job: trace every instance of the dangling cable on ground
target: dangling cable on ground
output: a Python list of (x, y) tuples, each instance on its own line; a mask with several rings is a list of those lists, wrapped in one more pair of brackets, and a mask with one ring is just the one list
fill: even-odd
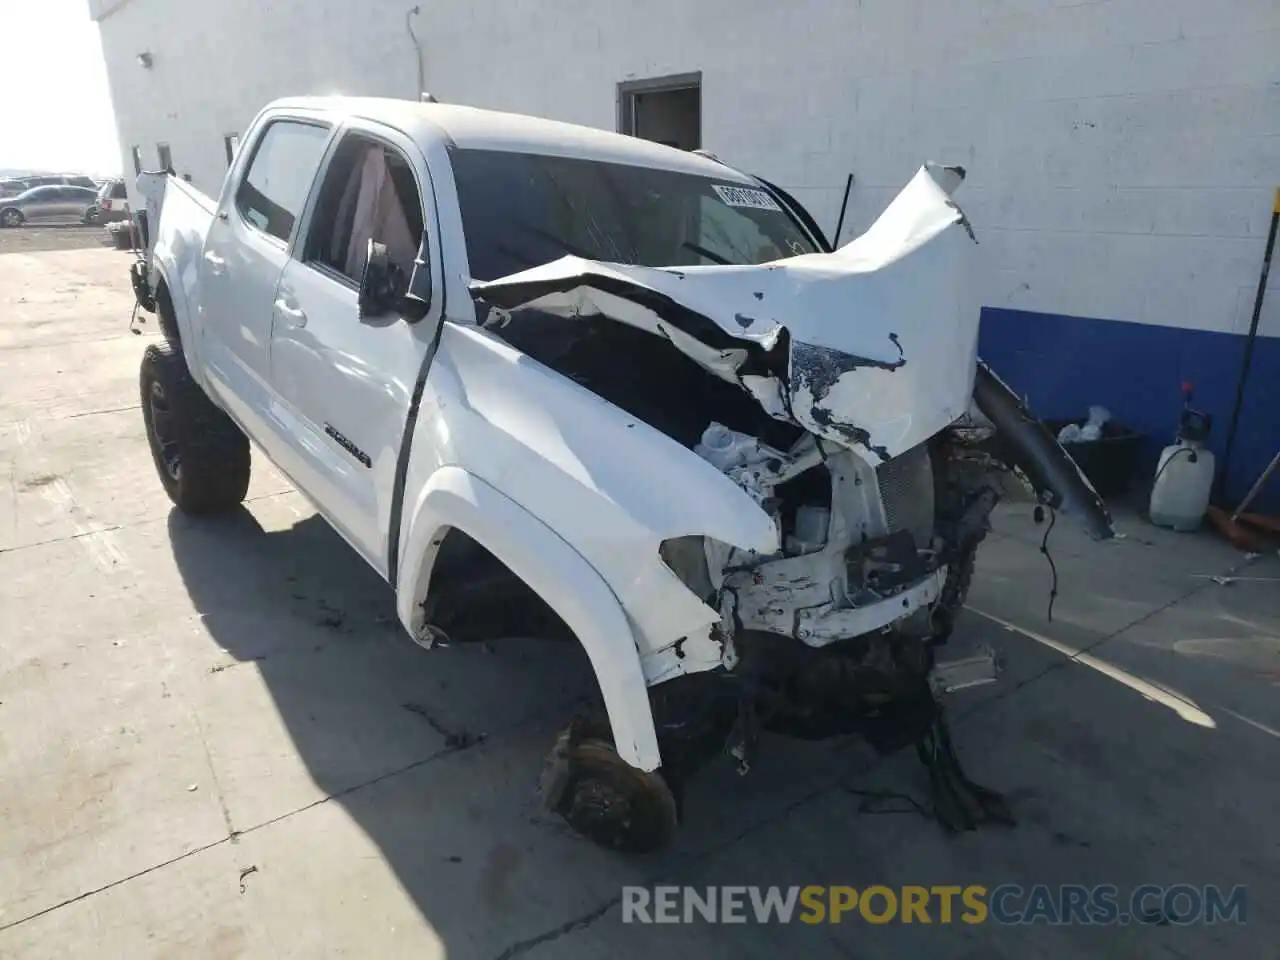
[(1058, 576), (1055, 563), (1047, 547), (1049, 537), (1056, 522), (1056, 510), (1052, 507), (1048, 507), (1050, 514), (1050, 522), (1045, 531), (1039, 551), (1044, 554), (1049, 564), (1052, 576), (1052, 581), (1047, 610), (1047, 621), (1052, 623), (1053, 607), (1058, 591)]

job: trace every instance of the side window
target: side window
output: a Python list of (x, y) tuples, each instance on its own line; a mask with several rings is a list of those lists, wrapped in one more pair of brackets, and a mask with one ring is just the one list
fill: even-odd
[(349, 134), (341, 143), (327, 169), (301, 257), (303, 261), (338, 274), (357, 285), (363, 272), (370, 239), (386, 244), (389, 258), (410, 274), (424, 228), (423, 208), (415, 174), (409, 161), (398, 150), (359, 134)]
[(300, 213), (320, 163), (329, 135), (328, 128), (298, 121), (272, 121), (259, 139), (253, 156), (235, 195), (235, 204), (241, 215), (257, 229), (286, 242)]

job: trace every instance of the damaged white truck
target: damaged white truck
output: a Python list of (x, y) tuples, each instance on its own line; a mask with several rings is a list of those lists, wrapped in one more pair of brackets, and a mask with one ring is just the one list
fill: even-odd
[[(401, 624), (423, 646), (545, 632), (582, 645), (598, 680), (597, 706), (574, 718), (552, 750), (542, 783), (548, 803), (582, 833), (605, 845), (638, 852), (663, 844), (678, 823), (680, 785), (699, 764), (727, 750), (745, 771), (754, 762), (762, 729), (812, 739), (859, 732), (881, 751), (915, 744), (929, 772), (937, 818), (953, 830), (1012, 816), (999, 794), (973, 784), (959, 768), (937, 700), (943, 689), (990, 676), (990, 663), (950, 675), (934, 658), (963, 602), (1003, 474), (1011, 470), (1100, 538), (1112, 535), (1108, 511), (1056, 441), (976, 356), (978, 309), (964, 294), (975, 235), (953, 197), (963, 170), (925, 165), (864, 235), (834, 251), (810, 215), (783, 190), (711, 158), (593, 129), (448, 105), (376, 100), (306, 98), (272, 103), (255, 120), (216, 200), (171, 177), (150, 204), (150, 248), (132, 276), (141, 305), (157, 313), (165, 339), (146, 348), (140, 378), (142, 409), (158, 475), (177, 507), (194, 514), (234, 508), (248, 489), (251, 439), (394, 589)], [(969, 428), (974, 405), (986, 421), (985, 436)]]

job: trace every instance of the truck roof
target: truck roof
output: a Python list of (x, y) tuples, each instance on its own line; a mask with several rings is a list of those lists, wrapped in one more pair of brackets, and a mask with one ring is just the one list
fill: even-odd
[(571, 123), (452, 104), (428, 103), (390, 98), (334, 97), (297, 97), (273, 101), (266, 109), (316, 111), (331, 114), (334, 118), (355, 117), (387, 124), (417, 141), (443, 136), (460, 148), (497, 150), (589, 159), (692, 173), (735, 182), (752, 183), (746, 175), (707, 157), (638, 138)]

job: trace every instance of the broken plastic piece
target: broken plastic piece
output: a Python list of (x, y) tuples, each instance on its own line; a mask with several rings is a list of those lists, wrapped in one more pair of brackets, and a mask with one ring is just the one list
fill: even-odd
[(969, 656), (936, 662), (929, 676), (929, 683), (936, 695), (951, 693), (963, 689), (995, 682), (1002, 667), (999, 657), (991, 647), (983, 644), (977, 652)]
[(424, 649), (429, 650), (438, 647), (446, 647), (450, 645), (450, 638), (444, 630), (430, 623), (424, 623), (420, 629), (413, 637), (414, 641)]
[(732, 429), (713, 421), (704, 431), (701, 442), (695, 447), (695, 452), (727, 475), (759, 503), (772, 495), (774, 486), (782, 480), (784, 468), (794, 463), (792, 457), (761, 443), (758, 439)]

